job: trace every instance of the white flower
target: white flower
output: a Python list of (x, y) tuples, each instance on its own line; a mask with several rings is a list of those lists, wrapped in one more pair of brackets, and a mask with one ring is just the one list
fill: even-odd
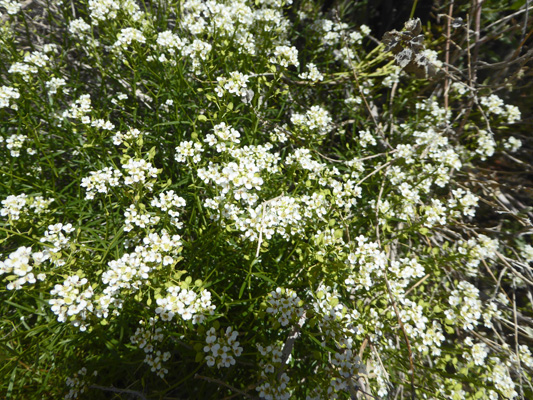
[(175, 148), (176, 153), (175, 157), (176, 161), (182, 163), (186, 163), (189, 157), (194, 163), (199, 163), (201, 159), (201, 154), (204, 150), (201, 144), (197, 142), (189, 141), (184, 141), (179, 144), (179, 146)]
[(320, 73), (315, 64), (311, 63), (310, 62), (307, 66), (308, 72), (300, 73), (299, 77), (304, 80), (308, 80), (314, 83), (318, 82), (323, 80), (324, 76)]
[(270, 62), (272, 63), (281, 65), (283, 67), (288, 67), (289, 65), (293, 65), (297, 68), (299, 66), (298, 53), (297, 49), (293, 46), (289, 47), (290, 46), (277, 46), (273, 51), (274, 56), (270, 58)]
[(68, 29), (70, 33), (81, 38), (85, 37), (86, 33), (91, 29), (91, 26), (84, 21), (84, 20), (80, 18), (71, 21)]
[(86, 195), (86, 199), (93, 199), (96, 193), (101, 193), (108, 194), (108, 187), (115, 187), (120, 184), (119, 179), (123, 176), (118, 170), (107, 167), (103, 169), (98, 171), (91, 171), (89, 177), (83, 177), (80, 186), (85, 187), (87, 191)]
[(0, 108), (5, 108), (10, 107), (14, 109), (18, 109), (17, 108), (16, 104), (11, 101), (16, 99), (20, 98), (20, 94), (18, 90), (18, 89), (11, 87), (6, 86), (2, 86), (1, 88), (0, 86)]
[(22, 4), (17, 1), (13, 0), (0, 0), (0, 7), (1, 7), (5, 8), (8, 14), (11, 15), (16, 15), (21, 9), (21, 5)]
[(321, 135), (325, 135), (331, 128), (332, 119), (328, 111), (321, 107), (317, 105), (310, 108), (305, 114), (294, 113), (291, 118), (292, 123), (297, 126), (303, 128), (318, 132)]
[(221, 77), (217, 78), (218, 85), (215, 89), (219, 98), (223, 96), (225, 92), (233, 94), (238, 95), (243, 98), (247, 98), (249, 94), (247, 88), (247, 84), (249, 76), (238, 71), (234, 71), (229, 74), (229, 78)]
[(522, 145), (522, 141), (512, 136), (511, 135), (503, 144), (505, 149), (509, 150), (511, 152), (516, 152)]
[(476, 149), (476, 153), (480, 154), (483, 161), (488, 157), (491, 157), (494, 153), (496, 147), (496, 143), (494, 139), (492, 134), (484, 130), (480, 130), (478, 138), (478, 145)]
[(509, 125), (510, 124), (515, 123), (515, 122), (520, 120), (521, 118), (521, 113), (518, 107), (511, 105), (506, 105), (506, 112)]
[(125, 28), (121, 29), (116, 41), (113, 45), (114, 48), (120, 48), (124, 49), (129, 46), (134, 42), (145, 43), (146, 39), (141, 31), (137, 29), (129, 27), (130, 28)]

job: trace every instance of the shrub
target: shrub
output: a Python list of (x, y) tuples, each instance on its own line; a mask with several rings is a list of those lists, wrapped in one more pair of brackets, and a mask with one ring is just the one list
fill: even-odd
[(36, 7), (3, 0), (0, 77), (1, 259), (2, 364), (0, 387), (6, 398), (234, 398), (295, 399), (376, 398), (508, 399), (532, 396), (531, 296), (533, 248), (525, 235), (517, 235), (517, 224), (532, 225), (526, 215), (515, 212), (497, 228), (475, 218), (477, 208), (486, 216), (493, 206), (478, 185), (477, 165), (500, 151), (515, 152), (522, 142), (508, 133), (521, 117), (518, 108), (443, 61), (441, 47), (425, 38), (419, 20), (409, 20), (402, 31), (389, 31), (380, 44), (366, 26), (354, 26), (321, 12), (319, 5), (307, 0), (291, 5), (291, 0), (165, 1), (138, 3), (132, 0), (37, 3)]

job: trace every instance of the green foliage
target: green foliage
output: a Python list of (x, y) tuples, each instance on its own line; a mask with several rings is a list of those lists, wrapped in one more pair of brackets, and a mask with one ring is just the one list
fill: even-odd
[[(0, 396), (7, 399), (136, 398), (152, 399), (258, 397), (267, 399), (394, 398), (405, 395), (437, 399), (524, 398), (532, 397), (531, 296), (533, 250), (526, 210), (508, 207), (499, 187), (484, 177), (482, 167), (502, 154), (516, 161), (523, 136), (512, 136), (521, 112), (492, 89), (471, 43), (480, 38), (463, 26), (456, 27), (453, 55), (443, 33), (448, 19), (431, 30), (413, 19), (380, 42), (365, 25), (347, 23), (362, 7), (346, 2), (326, 16), (314, 1), (257, 0), (213, 1), (77, 1), (68, 5), (36, 2), (23, 9), (14, 1), (0, 0), (0, 202)], [(496, 15), (482, 21), (497, 26)], [(520, 82), (518, 71), (506, 85)]]

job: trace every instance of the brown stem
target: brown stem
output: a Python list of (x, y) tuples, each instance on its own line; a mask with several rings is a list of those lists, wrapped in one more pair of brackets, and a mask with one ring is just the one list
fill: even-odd
[(475, 44), (472, 57), (473, 59), (473, 81), (476, 82), (477, 80), (477, 75), (476, 66), (479, 53), (479, 47), (480, 43), (479, 42), (480, 36), (481, 16), (482, 4), (483, 0), (475, 0), (475, 7), (474, 11), (475, 15)]
[(446, 76), (444, 84), (444, 106), (447, 111), (449, 104), (449, 97), (448, 99), (449, 91), (449, 66), (450, 52), (451, 30), (451, 24), (453, 12), (454, 1), (452, 0), (450, 4), (449, 9), (447, 21), (447, 33), (445, 51), (445, 66)]
[[(253, 399), (257, 399), (256, 397), (252, 396), (244, 391), (243, 391), (232, 386), (218, 379), (208, 377), (197, 374), (196, 373), (195, 378), (196, 379), (200, 379), (223, 386), (247, 398)], [(252, 389), (253, 387), (252, 388), (248, 388), (248, 390)]]
[(147, 400), (147, 398), (143, 393), (136, 391), (128, 389), (123, 389), (112, 387), (106, 387), (98, 385), (92, 385), (88, 388), (95, 389), (116, 393), (126, 394), (130, 394), (136, 396), (142, 400)]

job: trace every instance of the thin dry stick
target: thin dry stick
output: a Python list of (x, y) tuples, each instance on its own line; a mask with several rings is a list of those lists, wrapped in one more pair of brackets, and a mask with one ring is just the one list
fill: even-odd
[(385, 368), (381, 358), (379, 355), (379, 354), (372, 344), (370, 344), (370, 347), (373, 352), (377, 358), (387, 381), (390, 383), (390, 377), (386, 369)]
[(467, 53), (467, 63), (468, 73), (469, 87), (472, 88), (474, 87), (473, 81), (472, 64), (472, 58), (470, 40), (470, 28), (471, 22), (469, 14), (466, 15), (467, 21), (466, 31)]
[(266, 206), (278, 199), (282, 197), (282, 195), (280, 195), (276, 197), (266, 201), (262, 204), (261, 228), (260, 229), (257, 248), (255, 257), (256, 259), (259, 257), (261, 245), (263, 240), (264, 219), (265, 218)]
[(367, 179), (372, 176), (378, 172), (382, 169), (389, 166), (391, 163), (390, 161), (382, 165), (366, 176), (355, 185), (358, 186), (362, 183)]
[[(497, 280), (495, 276), (493, 273), (490, 269), (488, 265), (485, 261), (486, 260), (481, 260), (484, 265), (490, 276), (492, 277), (496, 284), (496, 287), (493, 296), (494, 299), (498, 293), (500, 289), (501, 283), (501, 281), (507, 269), (507, 267), (504, 268), (501, 272), (498, 279)], [(505, 293), (502, 288), (503, 293), (508, 297), (506, 293)]]
[(376, 204), (376, 210), (375, 214), (376, 220), (376, 233), (378, 241), (379, 244), (380, 242), (379, 223), (379, 210), (382, 196), (385, 182), (385, 178), (384, 178), (381, 185)]
[(362, 89), (359, 82), (357, 72), (356, 74), (355, 68), (352, 68), (352, 70), (356, 83), (358, 89), (361, 96), (370, 115), (374, 123), (374, 124), (379, 131), (386, 146), (392, 149), (392, 146), (387, 142), (385, 134), (378, 123)]
[(223, 386), (247, 398), (253, 399), (257, 399), (257, 398), (247, 393), (246, 392), (236, 388), (218, 379), (208, 377), (197, 374), (196, 373), (195, 378), (196, 379), (200, 379)]
[(142, 400), (148, 400), (146, 396), (143, 393), (136, 391), (128, 389), (123, 389), (112, 387), (106, 387), (98, 385), (90, 385), (89, 388), (92, 389), (96, 389), (115, 393), (126, 394), (130, 394), (136, 396)]
[(453, 11), (454, 1), (452, 0), (450, 4), (447, 21), (447, 33), (445, 51), (445, 68), (446, 76), (444, 84), (444, 106), (447, 111), (449, 102), (448, 94), (449, 96), (449, 64), (450, 52), (451, 30), (451, 22)]
[(389, 117), (390, 115), (389, 122), (390, 126), (389, 131), (389, 135), (392, 137), (394, 130), (394, 119), (393, 106), (393, 102), (398, 85), (399, 82), (394, 82), (393, 86), (392, 86), (390, 98), (389, 103)]
[[(470, 49), (470, 18), (468, 14), (467, 15), (466, 37), (467, 43), (467, 63), (468, 73), (469, 87), (474, 89), (474, 81), (472, 67), (472, 59)], [(457, 136), (461, 135), (464, 128), (470, 115), (475, 99), (471, 98), (463, 118), (457, 130)]]
[(385, 271), (385, 281), (388, 293), (394, 310), (397, 317), (398, 322), (403, 333), (404, 338), (407, 345), (410, 365), (411, 389), (411, 396), (412, 400), (416, 398), (415, 394), (414, 375), (414, 365), (412, 353), (412, 349), (410, 343), (405, 327), (401, 319), (395, 300), (393, 296), (387, 276)]
[[(416, 399), (415, 398), (414, 373), (414, 364), (412, 354), (412, 350), (408, 336), (402, 321), (397, 307), (396, 302), (393, 296), (388, 279), (386, 269), (384, 272), (384, 276), (388, 294), (389, 296), (394, 310), (399, 324), (402, 330), (404, 338), (406, 342), (408, 350), (410, 366), (411, 388), (411, 396), (412, 400)], [(379, 230), (379, 225), (378, 223), (376, 229), (378, 245), (381, 247), (380, 237)]]
[(306, 320), (306, 312), (304, 311), (303, 315), (299, 320), (297, 324), (294, 325), (291, 331), (286, 340), (282, 351), (281, 362), (281, 366), (277, 374), (277, 378), (280, 379), (283, 373), (287, 366), (287, 362), (294, 346), (296, 340), (300, 335), (300, 331), (304, 324)]
[(521, 39), (522, 41), (525, 39), (526, 35), (528, 19), (529, 9), (529, 0), (526, 0), (526, 9), (524, 17), (524, 21), (522, 31), (522, 35)]
[(512, 266), (501, 253), (497, 252), (496, 253), (496, 254), (501, 261), (517, 276), (529, 284), (533, 286), (533, 282), (525, 277)]
[[(351, 380), (348, 381), (349, 385), (349, 390), (352, 397), (352, 399), (356, 399), (355, 395), (356, 397), (357, 392), (362, 392), (368, 400), (369, 397), (374, 399), (381, 400), (381, 398), (377, 396), (375, 396), (361, 389), (359, 383), (356, 388), (355, 386), (354, 388), (353, 381)], [(368, 383), (368, 381), (365, 376), (365, 379)]]
[(488, 30), (494, 26), (501, 23), (513, 18), (518, 15), (524, 12), (528, 12), (532, 7), (527, 7), (525, 8), (520, 10), (516, 12), (506, 16), (488, 25), (486, 28)]
[(363, 354), (366, 347), (369, 343), (369, 339), (367, 338), (365, 338), (362, 344), (358, 354), (359, 358), (362, 359)]
[(518, 371), (520, 387), (520, 396), (522, 400), (524, 400), (524, 397), (522, 385), (522, 372), (520, 356), (519, 352), (518, 331), (517, 327), (518, 327), (517, 321), (516, 298), (515, 293), (513, 290), (513, 310), (514, 322), (515, 344), (515, 350), (518, 363)]
[(415, 284), (409, 289), (406, 291), (405, 296), (406, 296), (417, 287), (421, 285), (424, 282), (430, 277), (430, 274), (427, 274), (423, 277)]
[(480, 43), (479, 41), (480, 37), (481, 15), (482, 4), (483, 0), (475, 0), (475, 39), (476, 41), (474, 45), (473, 58), (473, 78), (474, 82), (477, 81), (477, 74), (476, 69), (477, 61), (479, 53), (479, 47)]

